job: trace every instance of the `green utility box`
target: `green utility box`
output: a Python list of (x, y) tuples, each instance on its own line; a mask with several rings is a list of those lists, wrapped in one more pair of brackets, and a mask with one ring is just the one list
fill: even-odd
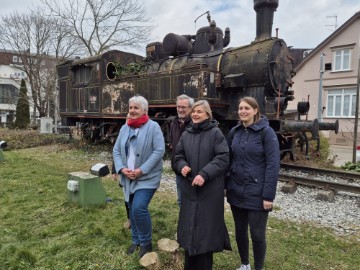
[(4, 150), (0, 149), (0, 162), (5, 160), (4, 156), (3, 151)]
[(106, 194), (102, 184), (101, 178), (85, 172), (73, 172), (69, 174), (67, 186), (68, 192), (68, 197), (69, 201), (80, 204), (81, 206), (96, 205), (105, 205)]

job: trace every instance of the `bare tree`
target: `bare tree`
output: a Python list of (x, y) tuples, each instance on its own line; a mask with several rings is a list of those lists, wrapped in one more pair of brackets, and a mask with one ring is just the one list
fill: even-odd
[(56, 64), (62, 61), (66, 58), (78, 53), (81, 48), (75, 39), (70, 35), (70, 31), (66, 24), (60, 19), (45, 16), (41, 9), (31, 11), (27, 14), (20, 14), (15, 12), (7, 16), (1, 17), (0, 30), (0, 41), (3, 47), (14, 51), (19, 57), (22, 63), (16, 67), (26, 73), (31, 90), (31, 97), (33, 105), (39, 113), (40, 117), (46, 116), (49, 111), (48, 106), (55, 97), (54, 93), (56, 81)]
[(46, 0), (42, 0), (54, 16), (60, 18), (67, 23), (68, 27), (73, 29), (72, 35), (82, 41), (89, 55), (96, 55), (107, 51), (111, 48), (120, 46), (125, 47), (129, 46), (138, 47), (142, 43), (148, 41), (151, 30), (150, 20), (146, 17), (144, 8), (140, 4), (138, 0)]

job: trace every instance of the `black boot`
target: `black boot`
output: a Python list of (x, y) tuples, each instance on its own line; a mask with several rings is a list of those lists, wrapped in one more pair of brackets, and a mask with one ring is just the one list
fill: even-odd
[(144, 246), (141, 246), (140, 249), (139, 254), (139, 258), (141, 258), (147, 253), (152, 251), (152, 243), (150, 243)]
[(140, 246), (138, 245), (133, 244), (128, 248), (127, 253), (128, 255), (132, 255), (130, 254), (134, 253), (134, 251)]

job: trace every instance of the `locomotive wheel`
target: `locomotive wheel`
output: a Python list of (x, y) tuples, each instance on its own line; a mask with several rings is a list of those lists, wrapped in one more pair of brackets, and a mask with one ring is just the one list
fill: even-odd
[(168, 144), (169, 142), (170, 130), (170, 126), (171, 122), (167, 121), (164, 121), (164, 122), (160, 124), (161, 129), (164, 136), (165, 142), (165, 144)]
[(307, 160), (309, 160), (310, 159), (309, 154), (309, 144), (308, 139), (306, 135), (306, 133), (297, 133), (294, 137), (294, 145), (293, 143), (294, 151), (295, 152), (296, 148), (299, 148), (300, 152), (304, 152), (304, 146), (305, 148), (305, 155)]
[(91, 128), (89, 124), (87, 123), (85, 124), (81, 127), (82, 135), (82, 136), (85, 140), (89, 140), (91, 137)]
[(286, 157), (287, 153), (288, 152), (281, 152), (280, 155), (280, 160), (284, 159)]
[(170, 130), (170, 126), (171, 122), (169, 121), (165, 121), (161, 123), (159, 123), (163, 134), (164, 136), (165, 144), (166, 148), (165, 151), (165, 155), (166, 157), (170, 157), (171, 155), (171, 150), (169, 146)]
[(96, 141), (98, 139), (99, 133), (99, 129), (94, 126), (87, 123), (82, 127), (83, 139), (84, 139), (88, 142), (92, 143)]
[(280, 146), (280, 160), (284, 159), (288, 153), (290, 154), (290, 158), (293, 162), (294, 158), (293, 137), (291, 136), (286, 136), (278, 135), (278, 138)]

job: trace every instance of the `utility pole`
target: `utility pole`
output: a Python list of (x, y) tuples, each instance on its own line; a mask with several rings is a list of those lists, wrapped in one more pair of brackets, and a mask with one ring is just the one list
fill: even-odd
[(318, 117), (317, 117), (319, 122), (321, 122), (322, 118), (322, 103), (323, 81), (323, 75), (324, 71), (323, 62), (323, 58), (325, 55), (326, 54), (322, 53), (320, 55), (320, 71), (319, 88), (318, 106)]
[(58, 110), (59, 112), (58, 103), (58, 79), (56, 79), (55, 84), (55, 98), (54, 103), (55, 107), (54, 114), (54, 131), (57, 135), (58, 131)]
[(354, 123), (354, 127), (353, 146), (353, 151), (352, 162), (355, 163), (356, 163), (356, 150), (357, 146), (358, 128), (358, 123), (359, 105), (359, 95), (360, 89), (359, 91), (360, 83), (360, 34), (359, 32), (358, 49), (358, 71), (357, 82), (356, 99), (355, 118)]

